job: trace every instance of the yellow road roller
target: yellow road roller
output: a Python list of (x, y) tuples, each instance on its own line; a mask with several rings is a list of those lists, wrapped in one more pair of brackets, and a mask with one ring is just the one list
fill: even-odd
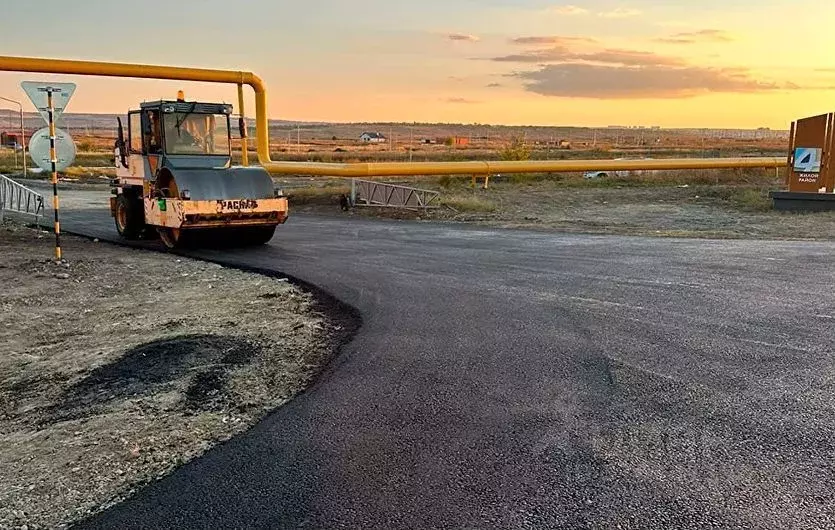
[(237, 245), (259, 245), (268, 242), (273, 236), (277, 226), (286, 222), (288, 215), (288, 202), (275, 187), (269, 174), (261, 167), (232, 166), (230, 120), (233, 108), (227, 104), (186, 101), (181, 91), (175, 101), (164, 100), (142, 103), (139, 109), (128, 112), (126, 130), (120, 117), (118, 123), (118, 135), (114, 149), (116, 176), (111, 182), (110, 208), (119, 235), (128, 240), (159, 237), (168, 248), (175, 248), (201, 241), (216, 243), (225, 242)]

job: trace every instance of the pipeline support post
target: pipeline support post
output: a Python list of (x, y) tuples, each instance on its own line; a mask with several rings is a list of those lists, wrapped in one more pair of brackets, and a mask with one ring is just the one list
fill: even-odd
[(26, 156), (26, 145), (25, 126), (23, 110), (21, 105), (20, 114), (21, 142), (21, 151), (23, 159), (23, 166), (24, 178), (28, 178), (28, 170)]
[(239, 125), (241, 140), (241, 149), (242, 165), (246, 167), (249, 165), (248, 156), (248, 128), (246, 120), (243, 88), (243, 84), (239, 83), (237, 86), (238, 91), (239, 111)]

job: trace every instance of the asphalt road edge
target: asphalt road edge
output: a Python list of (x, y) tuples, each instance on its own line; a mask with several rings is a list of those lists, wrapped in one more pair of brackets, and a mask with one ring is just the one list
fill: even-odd
[[(85, 239), (127, 248), (163, 253), (215, 264), (235, 270), (256, 274), (275, 279), (281, 279), (310, 293), (313, 299), (312, 309), (323, 314), (336, 332), (332, 334), (330, 344), (331, 356), (307, 386), (286, 403), (282, 407), (298, 399), (324, 384), (336, 371), (345, 357), (345, 349), (354, 339), (362, 327), (363, 319), (360, 311), (319, 286), (293, 276), (279, 271), (229, 263), (223, 260), (192, 256), (187, 253), (160, 248), (154, 245), (137, 245), (116, 239), (95, 237), (76, 231), (62, 231), (62, 233)], [(281, 406), (266, 413), (262, 419), (245, 431), (213, 447), (216, 450), (255, 427), (281, 408)], [(82, 526), (101, 517), (106, 511), (73, 522), (70, 527)], [(22, 223), (28, 227), (45, 229), (33, 223)], [(141, 489), (150, 486), (152, 482), (139, 487)]]

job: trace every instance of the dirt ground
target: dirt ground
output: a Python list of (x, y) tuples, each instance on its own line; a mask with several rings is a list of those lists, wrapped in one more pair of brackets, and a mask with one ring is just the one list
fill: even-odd
[[(440, 192), (441, 209), (411, 210), (358, 207), (346, 212), (341, 210), (339, 197), (350, 192), (350, 181), (346, 179), (324, 179), (320, 177), (286, 177), (273, 179), (289, 198), (291, 213), (310, 213), (337, 216), (363, 216), (384, 218), (465, 223), (496, 227), (581, 233), (671, 237), (812, 240), (835, 240), (835, 213), (790, 213), (773, 211), (769, 191), (784, 189), (782, 177), (775, 177), (773, 173), (738, 174), (733, 172), (711, 173), (670, 172), (656, 177), (592, 181), (569, 175), (540, 179), (492, 179), (488, 190), (481, 189), (483, 178), (479, 178), (479, 187), (473, 192), (469, 178), (454, 178), (444, 184), (444, 179), (419, 177), (392, 181), (397, 183)], [(101, 207), (102, 197), (73, 191), (106, 191), (108, 186), (99, 179), (63, 183), (62, 204), (76, 208)]]
[(491, 184), (488, 190), (467, 188), (461, 181), (445, 187), (429, 180), (422, 182), (414, 180), (407, 184), (441, 192), (442, 208), (425, 210), (402, 210), (360, 207), (346, 213), (339, 209), (339, 195), (348, 191), (347, 187), (333, 183), (314, 192), (309, 188), (295, 192), (288, 187), (292, 212), (301, 212), (471, 223), (487, 226), (584, 233), (713, 238), (782, 239), (835, 239), (835, 213), (796, 214), (773, 211), (768, 191), (782, 189), (780, 180), (708, 184), (690, 183), (684, 174), (677, 183), (650, 183), (585, 182), (580, 179), (562, 181), (550, 180), (523, 182), (498, 181)]
[(0, 528), (56, 528), (85, 517), (125, 498), (145, 483), (161, 477), (220, 442), (243, 431), (306, 387), (354, 330), (356, 321), (283, 279), (275, 279), (165, 254), (136, 250), (70, 237), (63, 239), (69, 262), (58, 264), (52, 259), (52, 235), (6, 222), (0, 228), (0, 475)]
[(709, 185), (681, 185), (665, 186), (568, 188), (539, 183), (516, 191), (499, 188), (493, 192), (478, 192), (497, 205), (495, 212), (452, 212), (452, 218), (496, 226), (607, 234), (717, 238), (774, 239), (835, 239), (835, 215), (826, 213), (806, 214), (790, 214), (773, 211), (768, 197), (769, 186)]

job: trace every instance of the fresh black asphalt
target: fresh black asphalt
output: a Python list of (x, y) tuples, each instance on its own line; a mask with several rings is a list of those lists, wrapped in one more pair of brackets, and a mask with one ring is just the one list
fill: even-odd
[[(243, 435), (212, 450), (124, 502), (81, 524), (80, 528), (568, 528), (835, 528), (835, 371), (833, 367), (835, 247), (832, 243), (686, 240), (549, 234), (438, 224), (297, 215), (264, 248), (239, 251), (200, 251), (193, 254), (234, 265), (279, 271), (315, 285), (359, 310), (363, 323), (357, 335), (314, 386)], [(66, 228), (104, 238), (116, 237), (104, 210), (65, 212)]]

